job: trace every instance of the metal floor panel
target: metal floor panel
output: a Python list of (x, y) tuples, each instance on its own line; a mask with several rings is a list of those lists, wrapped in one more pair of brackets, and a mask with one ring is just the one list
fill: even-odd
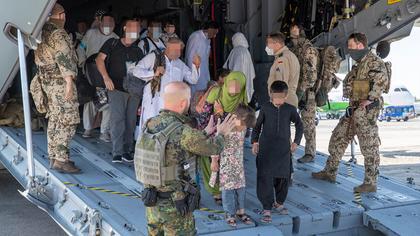
[(374, 210), (370, 210), (364, 213), (364, 224), (385, 234), (390, 236), (399, 235), (404, 235), (411, 236), (420, 235), (420, 204), (416, 204), (418, 205), (403, 206)]
[[(321, 170), (325, 162), (325, 157), (318, 155), (315, 163), (299, 164), (294, 159), (294, 180), (289, 192), (285, 205), (289, 210), (289, 215), (281, 215), (273, 213), (273, 221), (271, 225), (264, 225), (259, 222), (261, 216), (259, 212), (262, 207), (257, 198), (256, 189), (256, 178), (255, 157), (251, 155), (250, 149), (245, 149), (246, 193), (246, 211), (256, 223), (252, 225), (245, 225), (239, 222), (236, 228), (229, 227), (225, 222), (222, 214), (212, 212), (223, 210), (221, 206), (216, 205), (209, 193), (202, 189), (202, 206), (212, 210), (195, 212), (197, 230), (199, 234), (224, 235), (282, 235), (298, 235), (327, 234), (350, 235), (354, 232), (370, 231), (363, 223), (363, 216), (365, 209), (380, 209), (418, 203), (420, 198), (420, 192), (408, 188), (392, 180), (381, 178), (378, 194), (362, 194), (362, 206), (354, 200), (353, 187), (361, 183), (363, 176), (363, 168), (354, 165), (349, 176), (348, 167), (341, 163), (338, 183), (333, 184), (311, 178), (311, 172)], [(44, 175), (48, 173), (50, 180), (49, 186), (53, 189), (55, 201), (53, 207), (49, 212), (54, 219), (71, 234), (84, 235), (94, 227), (92, 222), (92, 212), (98, 211), (102, 221), (102, 235), (146, 235), (146, 228), (144, 208), (140, 200), (133, 198), (71, 186), (64, 186), (63, 181), (125, 193), (138, 194), (142, 187), (136, 180), (132, 164), (118, 164), (112, 163), (111, 146), (96, 139), (85, 139), (77, 134), (71, 145), (71, 154), (77, 165), (81, 167), (83, 173), (76, 175), (59, 174), (54, 171), (48, 170), (47, 149), (45, 133), (39, 132), (34, 134), (35, 161), (42, 167), (37, 167), (37, 175)], [(22, 184), (26, 185), (25, 179), (26, 157), (23, 149), (25, 140), (23, 130), (8, 128), (0, 128), (0, 150), (8, 135), (9, 142), (15, 141), (19, 147), (6, 146), (1, 152), (0, 159)], [(303, 151), (299, 149), (296, 157), (301, 156)], [(21, 155), (15, 155), (19, 148)]]

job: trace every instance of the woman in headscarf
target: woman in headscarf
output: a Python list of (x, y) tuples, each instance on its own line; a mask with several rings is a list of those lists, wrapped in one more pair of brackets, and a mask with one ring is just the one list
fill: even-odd
[(230, 53), (223, 67), (228, 69), (232, 71), (239, 71), (245, 74), (246, 80), (246, 96), (248, 103), (250, 102), (254, 91), (253, 82), (255, 75), (255, 71), (253, 63), (249, 49), (248, 51), (249, 46), (248, 42), (246, 38), (242, 33), (238, 32), (233, 35), (232, 40), (233, 48)]
[[(201, 113), (198, 119), (199, 128), (204, 129), (212, 118), (214, 118), (216, 123), (218, 119), (223, 120), (228, 114), (234, 112), (239, 105), (242, 104), (247, 105), (246, 84), (246, 79), (244, 73), (237, 71), (230, 72), (224, 79), (224, 83), (219, 86), (212, 88), (207, 97), (204, 107), (204, 112)], [(222, 205), (221, 192), (217, 183), (213, 187), (209, 185), (209, 182), (211, 174), (217, 167), (213, 166), (211, 158), (199, 158), (199, 162), (202, 174), (205, 188), (214, 198), (217, 204)]]

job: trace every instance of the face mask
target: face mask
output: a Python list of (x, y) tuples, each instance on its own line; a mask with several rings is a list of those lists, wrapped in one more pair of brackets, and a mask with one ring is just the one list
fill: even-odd
[(126, 32), (126, 37), (130, 39), (134, 40), (138, 39), (138, 33), (136, 32)]
[(267, 55), (272, 56), (274, 55), (274, 50), (270, 48), (267, 46), (266, 46), (265, 50), (267, 54)]
[(103, 27), (103, 29), (102, 29), (104, 34), (107, 35), (109, 35), (111, 32), (111, 27)]
[(349, 49), (349, 54), (352, 59), (356, 61), (360, 61), (368, 52), (369, 51), (366, 47), (365, 49), (359, 49), (361, 50), (355, 49)]
[(158, 39), (160, 37), (161, 33), (160, 29), (156, 27), (154, 27), (152, 32), (153, 36), (151, 36), (155, 39)]
[(49, 21), (55, 24), (61, 28), (64, 28), (65, 22), (65, 20), (55, 19), (50, 19)]

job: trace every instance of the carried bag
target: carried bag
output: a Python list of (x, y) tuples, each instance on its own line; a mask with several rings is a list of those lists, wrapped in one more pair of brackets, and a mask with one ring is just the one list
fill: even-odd
[(136, 77), (131, 73), (127, 73), (127, 74), (123, 81), (123, 89), (131, 95), (137, 96), (141, 98), (143, 97), (143, 91), (148, 82), (146, 82), (141, 79)]
[[(90, 56), (86, 59), (84, 67), (86, 75), (88, 81), (93, 87), (97, 87), (104, 88), (106, 87), (104, 81), (104, 80), (97, 67), (96, 60), (97, 55), (98, 57), (98, 53), (97, 53)], [(112, 48), (113, 50), (119, 41), (119, 39), (112, 39)], [(105, 61), (106, 68), (109, 68), (108, 62), (108, 58), (112, 55), (108, 55), (106, 60)]]

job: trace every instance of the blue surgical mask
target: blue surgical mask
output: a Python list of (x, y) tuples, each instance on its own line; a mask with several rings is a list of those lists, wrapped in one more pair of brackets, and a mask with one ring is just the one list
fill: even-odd
[(158, 39), (161, 35), (161, 31), (159, 27), (153, 27), (152, 35), (153, 39)]

